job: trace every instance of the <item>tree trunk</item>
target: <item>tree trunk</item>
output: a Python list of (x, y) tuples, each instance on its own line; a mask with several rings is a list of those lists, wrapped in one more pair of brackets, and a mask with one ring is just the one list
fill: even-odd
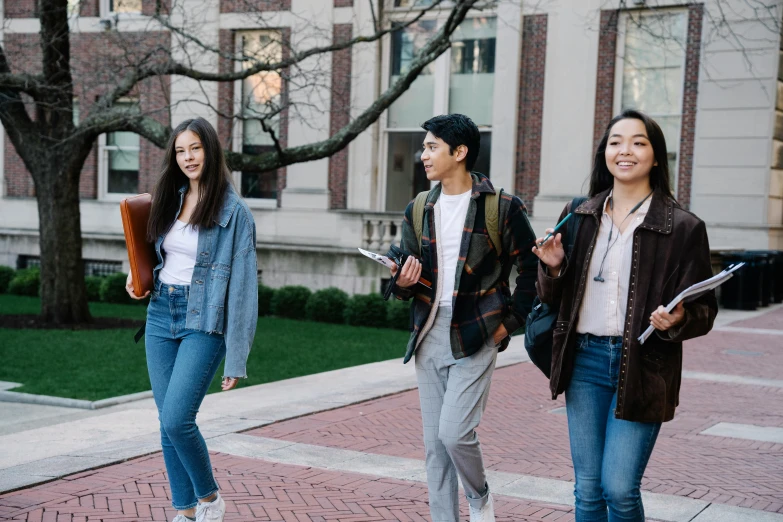
[(59, 325), (65, 325), (91, 322), (92, 318), (89, 311), (84, 276), (84, 266), (82, 256), (82, 244), (79, 201), (79, 176), (60, 171), (68, 162), (53, 162), (41, 168), (50, 169), (35, 176), (44, 182), (35, 183), (40, 224), (41, 282), (41, 316), (43, 321)]

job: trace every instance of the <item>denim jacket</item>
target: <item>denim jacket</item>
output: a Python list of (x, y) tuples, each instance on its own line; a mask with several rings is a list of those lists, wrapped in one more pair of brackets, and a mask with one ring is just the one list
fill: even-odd
[[(256, 238), (255, 224), (250, 210), (230, 184), (215, 226), (199, 229), (197, 254), (188, 297), (186, 328), (211, 333), (223, 334), (225, 338), (226, 353), (224, 376), (246, 378), (246, 363), (255, 335), (258, 316)], [(161, 234), (154, 243), (159, 262), (153, 271), (155, 286), (151, 299), (157, 299), (159, 275), (164, 263), (162, 245), (166, 234)], [(181, 211), (187, 187), (181, 187), (180, 192), (180, 203), (176, 216)]]

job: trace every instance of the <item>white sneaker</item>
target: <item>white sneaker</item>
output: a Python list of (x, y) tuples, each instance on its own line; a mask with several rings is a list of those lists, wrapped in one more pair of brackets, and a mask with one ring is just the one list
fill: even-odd
[(183, 515), (179, 514), (171, 521), (174, 522), (192, 522), (192, 521)]
[(470, 515), (470, 522), (495, 522), (494, 505), (492, 495), (489, 494), (487, 502), (483, 507), (479, 509), (469, 505)]
[(221, 522), (223, 521), (226, 509), (224, 501), (218, 492), (216, 499), (208, 503), (199, 503), (197, 507), (196, 516), (196, 522)]

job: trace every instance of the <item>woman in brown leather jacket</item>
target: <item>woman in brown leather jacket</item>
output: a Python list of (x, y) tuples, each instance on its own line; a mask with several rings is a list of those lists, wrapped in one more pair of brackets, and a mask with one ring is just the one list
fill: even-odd
[[(533, 249), (540, 261), (537, 286), (542, 303), (561, 303), (554, 333), (550, 387), (553, 399), (565, 391), (571, 450), (576, 481), (575, 489), (576, 521), (644, 521), (640, 489), (641, 480), (662, 423), (672, 419), (678, 402), (682, 365), (682, 341), (709, 333), (718, 311), (713, 291), (666, 313), (664, 306), (686, 287), (712, 276), (709, 246), (704, 222), (678, 205), (671, 191), (665, 139), (658, 124), (642, 112), (627, 110), (611, 121), (595, 153), (588, 200), (572, 211), (581, 216), (571, 256), (565, 256), (560, 234)], [(650, 323), (657, 331), (642, 345), (637, 339)], [(561, 219), (572, 209), (565, 208)]]

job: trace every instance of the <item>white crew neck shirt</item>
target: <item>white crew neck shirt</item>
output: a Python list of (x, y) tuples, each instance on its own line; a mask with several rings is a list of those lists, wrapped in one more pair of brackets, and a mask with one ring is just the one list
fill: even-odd
[(456, 270), (467, 212), (469, 206), (472, 189), (461, 194), (453, 195), (448, 195), (441, 193), (436, 203), (439, 207), (440, 221), (437, 239), (441, 245), (442, 258), (439, 262), (438, 270), (442, 277), (438, 277), (438, 284), (443, 285), (439, 305), (451, 307), (455, 288)]
[(171, 285), (190, 285), (198, 249), (198, 227), (181, 221), (177, 219), (164, 239), (162, 247), (165, 252), (164, 264), (159, 277), (163, 283)]

